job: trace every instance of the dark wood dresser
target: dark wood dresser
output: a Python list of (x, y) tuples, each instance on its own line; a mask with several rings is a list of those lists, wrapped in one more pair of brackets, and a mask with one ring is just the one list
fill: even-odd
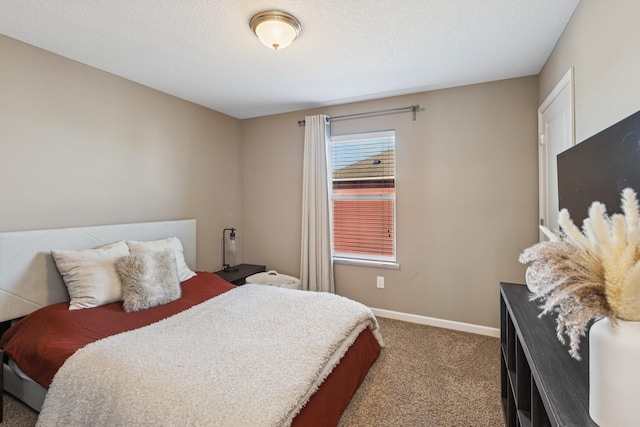
[(506, 283), (500, 283), (501, 360), (502, 403), (507, 426), (537, 427), (542, 426), (568, 426), (585, 427), (598, 425), (589, 417), (588, 404), (589, 391), (588, 378), (588, 337), (582, 337), (580, 349), (581, 361), (577, 361), (570, 357), (567, 346), (563, 346), (556, 337), (555, 316), (549, 315), (538, 317), (540, 310), (537, 303), (529, 301), (530, 294), (526, 286)]

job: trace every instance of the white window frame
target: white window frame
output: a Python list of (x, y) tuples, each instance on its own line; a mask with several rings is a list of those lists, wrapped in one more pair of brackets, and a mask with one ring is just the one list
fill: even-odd
[(399, 269), (399, 265), (397, 262), (397, 200), (396, 196), (397, 192), (397, 162), (395, 162), (395, 155), (396, 139), (395, 130), (384, 130), (350, 134), (334, 135), (330, 136), (330, 152), (328, 158), (330, 165), (329, 169), (331, 173), (331, 177), (330, 181), (331, 187), (331, 230), (333, 237), (333, 200), (343, 198), (353, 199), (354, 195), (333, 195), (332, 156), (331, 154), (334, 143), (390, 138), (394, 138), (394, 171), (396, 171), (394, 177), (394, 194), (366, 195), (359, 195), (356, 199), (393, 199), (393, 256), (387, 257), (364, 254), (360, 254), (333, 252), (333, 240), (332, 243), (332, 256), (335, 263), (386, 268), (395, 269)]

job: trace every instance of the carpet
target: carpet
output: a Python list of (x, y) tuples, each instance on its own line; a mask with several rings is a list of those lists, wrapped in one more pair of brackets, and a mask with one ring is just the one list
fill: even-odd
[(373, 427), (404, 426), (437, 427), (492, 427), (504, 425), (500, 393), (500, 339), (491, 337), (382, 318), (378, 318), (386, 346), (341, 417), (339, 427)]

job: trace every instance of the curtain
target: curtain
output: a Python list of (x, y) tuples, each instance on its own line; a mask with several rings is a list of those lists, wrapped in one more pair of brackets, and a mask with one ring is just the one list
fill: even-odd
[(301, 266), (300, 268), (302, 289), (335, 293), (332, 257), (331, 232), (331, 212), (329, 186), (330, 176), (328, 158), (329, 142), (328, 117), (324, 115), (305, 116), (305, 129), (303, 179), (302, 221)]

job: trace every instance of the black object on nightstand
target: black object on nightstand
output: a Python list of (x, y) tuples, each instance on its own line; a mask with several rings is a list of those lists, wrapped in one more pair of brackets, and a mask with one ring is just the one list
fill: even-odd
[(221, 270), (214, 272), (227, 281), (232, 283), (236, 285), (243, 285), (246, 283), (245, 279), (249, 276), (258, 273), (266, 271), (266, 266), (262, 265), (244, 264), (240, 264), (236, 266), (239, 269), (236, 271), (227, 271)]

